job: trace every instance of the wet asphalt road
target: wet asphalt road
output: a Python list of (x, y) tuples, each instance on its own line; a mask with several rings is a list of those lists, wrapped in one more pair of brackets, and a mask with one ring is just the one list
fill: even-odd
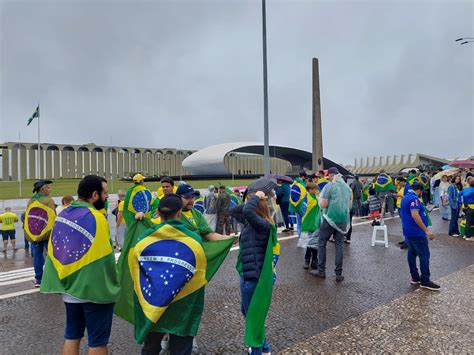
[[(325, 280), (313, 277), (302, 268), (304, 251), (296, 247), (296, 239), (282, 241), (281, 255), (278, 267), (278, 280), (274, 290), (272, 305), (267, 320), (267, 337), (274, 352), (286, 349), (345, 321), (415, 290), (411, 285), (405, 251), (398, 248), (397, 243), (401, 238), (400, 220), (387, 221), (389, 233), (389, 249), (382, 246), (370, 247), (372, 229), (370, 225), (355, 226), (351, 244), (344, 246), (344, 269), (345, 281), (339, 284), (334, 280), (334, 246), (328, 243), (327, 266), (327, 276)], [(4, 331), (0, 349), (0, 354), (55, 354), (60, 352), (63, 340), (65, 311), (60, 296), (35, 294), (0, 300), (0, 326)], [(239, 279), (234, 267), (236, 261), (237, 251), (232, 251), (215, 277), (206, 288), (206, 307), (197, 340), (202, 353), (243, 353), (244, 320), (240, 313)], [(447, 222), (441, 221), (438, 212), (432, 212), (432, 218), (437, 239), (430, 243), (432, 280), (436, 280), (474, 263), (474, 243), (446, 236)], [(109, 349), (114, 354), (138, 354), (141, 348), (134, 343), (132, 326), (115, 317)]]

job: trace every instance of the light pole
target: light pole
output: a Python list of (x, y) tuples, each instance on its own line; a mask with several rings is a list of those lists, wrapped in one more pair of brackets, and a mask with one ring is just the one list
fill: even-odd
[(267, 56), (266, 33), (266, 4), (265, 0), (262, 0), (262, 22), (263, 56), (263, 80), (264, 102), (264, 165), (264, 175), (270, 174), (269, 146), (269, 133), (268, 110), (268, 94), (267, 71)]
[(467, 38), (459, 38), (454, 41), (457, 42), (462, 42), (459, 44), (464, 45), (469, 43), (473, 43), (474, 42), (474, 38), (470, 38), (466, 37)]

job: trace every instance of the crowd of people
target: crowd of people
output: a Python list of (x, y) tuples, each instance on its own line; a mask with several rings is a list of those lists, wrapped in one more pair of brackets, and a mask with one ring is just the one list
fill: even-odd
[[(41, 287), (42, 293), (61, 293), (66, 309), (64, 354), (79, 354), (80, 342), (87, 328), (89, 348), (96, 354), (106, 354), (112, 325), (113, 313), (134, 324), (137, 343), (143, 343), (142, 354), (157, 354), (165, 348), (174, 354), (189, 354), (197, 347), (195, 339), (204, 307), (204, 289), (225, 258), (234, 242), (240, 243), (237, 270), (240, 277), (241, 311), (246, 320), (245, 341), (251, 354), (270, 354), (270, 345), (265, 336), (265, 319), (270, 305), (273, 286), (277, 280), (276, 267), (280, 252), (276, 227), (281, 227), (283, 233), (293, 233), (296, 224), (298, 247), (305, 248), (303, 268), (315, 277), (326, 278), (326, 250), (328, 241), (335, 244), (335, 282), (343, 282), (343, 244), (351, 241), (353, 216), (368, 218), (375, 224), (382, 223), (386, 213), (399, 214), (403, 229), (401, 248), (408, 249), (407, 259), (413, 284), (431, 290), (441, 289), (430, 278), (428, 240), (434, 238), (430, 226), (429, 207), (440, 207), (442, 220), (449, 220), (449, 235), (454, 237), (464, 233), (465, 240), (471, 240), (471, 227), (474, 223), (474, 174), (470, 171), (462, 171), (451, 176), (441, 173), (423, 173), (413, 170), (406, 175), (391, 176), (383, 171), (373, 179), (343, 176), (336, 167), (310, 175), (302, 172), (294, 179), (279, 175), (263, 177), (252, 183), (243, 191), (225, 186), (210, 186), (204, 197), (187, 183), (176, 184), (170, 177), (162, 178), (159, 190), (152, 193), (145, 185), (145, 177), (137, 173), (133, 178), (133, 186), (126, 191), (118, 191), (118, 203), (111, 209), (116, 221), (116, 232), (113, 241), (106, 217), (108, 192), (107, 180), (90, 174), (79, 182), (76, 201), (70, 194), (63, 197), (61, 206), (57, 207), (51, 197), (52, 181), (40, 180), (33, 185), (33, 194), (22, 217), (26, 237), (31, 245), (35, 275), (35, 287)], [(19, 218), (7, 208), (0, 216), (5, 251), (10, 239), (15, 250), (15, 223)], [(113, 254), (122, 251), (117, 265)], [(420, 272), (415, 263), (419, 258)]]

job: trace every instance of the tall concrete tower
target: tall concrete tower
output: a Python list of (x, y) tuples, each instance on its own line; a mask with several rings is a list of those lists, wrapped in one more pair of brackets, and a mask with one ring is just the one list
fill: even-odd
[(314, 172), (324, 169), (323, 162), (323, 150), (322, 131), (321, 112), (320, 93), (319, 70), (319, 62), (317, 58), (312, 58), (312, 89), (313, 93), (312, 112), (312, 168)]

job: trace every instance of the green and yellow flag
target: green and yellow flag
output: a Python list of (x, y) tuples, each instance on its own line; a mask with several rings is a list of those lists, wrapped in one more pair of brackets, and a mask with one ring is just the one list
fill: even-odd
[[(262, 347), (266, 337), (265, 332), (265, 321), (270, 307), (273, 289), (273, 285), (276, 279), (275, 272), (275, 267), (279, 257), (280, 251), (280, 245), (277, 238), (277, 231), (275, 225), (271, 225), (271, 230), (268, 242), (263, 265), (255, 290), (252, 296), (246, 317), (245, 342), (245, 346), (256, 347)], [(242, 278), (243, 277), (241, 254), (239, 249), (239, 253), (236, 268)]]
[(307, 193), (306, 186), (302, 179), (296, 178), (290, 187), (290, 202), (289, 211), (301, 214), (304, 214), (306, 210), (306, 205), (307, 201), (306, 197)]
[(120, 298), (115, 307), (115, 313), (119, 316), (135, 325), (135, 338), (138, 343), (142, 343), (150, 331), (168, 333), (184, 336), (195, 336), (199, 326), (204, 306), (204, 287), (211, 279), (225, 258), (232, 245), (234, 239), (219, 241), (203, 242), (200, 236), (189, 230), (181, 221), (175, 220), (166, 221), (143, 231), (150, 222), (145, 220), (136, 222), (132, 226), (134, 233), (128, 237), (118, 264), (120, 278), (123, 285)]
[(76, 298), (102, 304), (116, 302), (120, 289), (118, 280), (114, 253), (110, 237), (109, 226), (104, 216), (91, 205), (82, 201), (74, 201), (71, 205), (61, 212), (56, 218), (48, 246), (48, 255), (45, 265), (43, 279), (41, 285), (41, 293), (58, 293), (67, 294)]
[(375, 190), (376, 192), (389, 191), (395, 191), (395, 187), (392, 178), (386, 174), (382, 173), (383, 174), (378, 175), (374, 182), (375, 186)]
[(306, 212), (302, 219), (302, 225), (301, 230), (304, 232), (312, 232), (316, 231), (319, 227), (321, 215), (320, 214), (320, 209), (317, 198), (314, 194), (308, 193), (307, 196), (307, 205)]
[(34, 119), (35, 118), (39, 118), (40, 116), (40, 110), (39, 103), (38, 105), (31, 117), (29, 118), (27, 122), (27, 126), (29, 126)]

